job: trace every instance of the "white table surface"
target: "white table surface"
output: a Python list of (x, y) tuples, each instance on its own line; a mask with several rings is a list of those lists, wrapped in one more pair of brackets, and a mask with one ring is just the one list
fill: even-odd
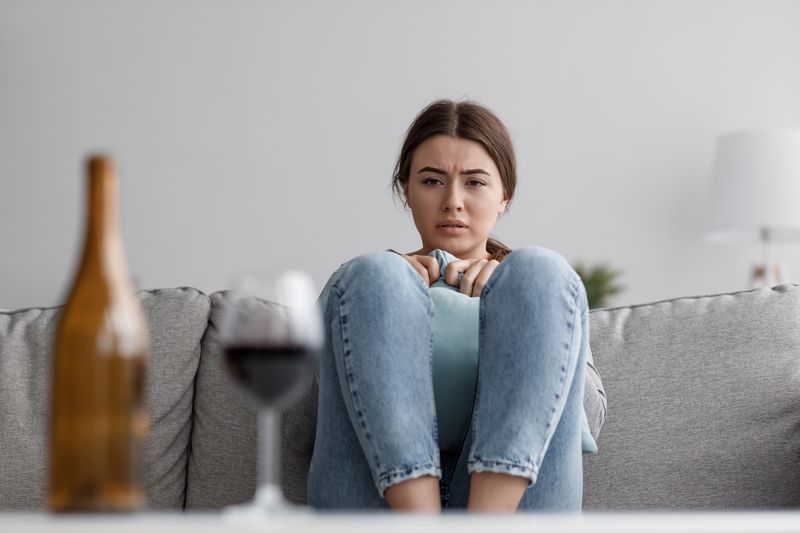
[(482, 515), (450, 514), (438, 516), (387, 514), (326, 514), (316, 513), (279, 517), (259, 523), (246, 518), (232, 519), (219, 513), (147, 513), (131, 515), (64, 515), (12, 513), (0, 513), (0, 532), (92, 532), (99, 531), (156, 533), (260, 531), (298, 533), (308, 532), (345, 533), (371, 532), (462, 533), (490, 531), (503, 533), (526, 532), (626, 533), (641, 532), (687, 533), (700, 532), (800, 532), (800, 511), (743, 511), (720, 513), (585, 513), (581, 515)]

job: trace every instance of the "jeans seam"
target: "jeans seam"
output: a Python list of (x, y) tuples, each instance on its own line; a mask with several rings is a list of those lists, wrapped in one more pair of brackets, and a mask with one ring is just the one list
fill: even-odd
[[(561, 378), (559, 386), (559, 391), (555, 395), (555, 401), (550, 410), (551, 414), (550, 419), (547, 423), (545, 430), (546, 437), (544, 441), (547, 445), (542, 447), (534, 461), (537, 471), (540, 467), (549, 446), (549, 442), (554, 434), (558, 423), (554, 418), (556, 413), (556, 405), (561, 396), (569, 393), (569, 389), (565, 389), (567, 370), (567, 366), (570, 357), (572, 345), (574, 341), (575, 333), (576, 317), (578, 309), (577, 301), (578, 293), (577, 289), (580, 278), (574, 280), (571, 288), (572, 298), (570, 312), (570, 332), (569, 341), (564, 343), (565, 351), (565, 356), (561, 366)], [(576, 365), (575, 373), (579, 371)], [(552, 433), (548, 434), (552, 429)]]
[[(345, 374), (345, 382), (347, 383), (354, 413), (364, 433), (365, 440), (371, 442), (371, 432), (368, 428), (366, 422), (360, 403), (358, 399), (357, 390), (353, 382), (353, 375), (352, 362), (347, 324), (347, 316), (345, 307), (346, 303), (346, 296), (341, 288), (340, 289), (337, 282), (332, 288), (335, 292), (337, 296), (340, 329), (342, 338), (343, 352), (343, 359)], [(380, 470), (381, 466), (379, 456), (371, 448), (369, 451), (374, 461), (376, 470)]]
[[(472, 447), (474, 447), (476, 441), (475, 437), (477, 432), (476, 425), (477, 427), (477, 411), (476, 407), (478, 406), (481, 392), (481, 384), (480, 373), (482, 348), (480, 339), (484, 338), (483, 334), (484, 330), (483, 296), (482, 294), (479, 306), (479, 357), (478, 368), (476, 374), (476, 387), (470, 421), (470, 432)], [(471, 449), (468, 454), (468, 459), (471, 461), (472, 451)], [(484, 286), (484, 294), (486, 288)]]
[[(433, 354), (434, 343), (433, 336), (433, 330), (429, 336), (428, 358), (429, 366), (429, 371), (431, 378), (431, 394), (430, 396), (433, 400), (433, 410), (434, 416), (433, 418), (432, 437), (436, 447), (437, 453), (439, 452), (438, 447), (438, 422), (435, 399), (435, 391), (433, 388), (433, 373), (434, 369)], [(428, 316), (429, 324), (433, 324), (433, 315), (435, 311), (430, 296), (428, 299)]]

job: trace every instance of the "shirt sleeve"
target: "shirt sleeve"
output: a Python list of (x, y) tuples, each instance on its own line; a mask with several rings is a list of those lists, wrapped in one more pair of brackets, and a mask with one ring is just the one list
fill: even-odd
[(588, 350), (587, 357), (586, 375), (584, 393), (584, 408), (588, 421), (591, 434), (596, 442), (598, 437), (606, 416), (607, 405), (607, 401), (605, 392), (600, 375), (594, 365), (591, 347), (587, 346)]

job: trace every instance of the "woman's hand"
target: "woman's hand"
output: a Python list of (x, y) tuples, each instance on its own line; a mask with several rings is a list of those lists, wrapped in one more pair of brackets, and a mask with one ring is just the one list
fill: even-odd
[(428, 287), (440, 277), (440, 270), (438, 262), (434, 257), (426, 255), (410, 255), (402, 255), (420, 275), (422, 277), (423, 281)]
[[(446, 266), (445, 280), (447, 284), (458, 288), (461, 293), (474, 297), (479, 297), (483, 288), (492, 274), (499, 264), (498, 260), (474, 259), (452, 261)], [(403, 256), (419, 274), (428, 287), (441, 276), (438, 261), (433, 256), (408, 254)], [(459, 287), (458, 274), (464, 273)]]
[[(469, 296), (476, 297), (480, 296), (483, 288), (488, 281), (491, 275), (500, 263), (496, 260), (478, 259), (468, 259), (450, 262), (446, 267), (445, 278), (446, 283), (454, 287), (458, 287), (460, 292)], [(462, 271), (464, 273), (459, 288), (458, 276)]]

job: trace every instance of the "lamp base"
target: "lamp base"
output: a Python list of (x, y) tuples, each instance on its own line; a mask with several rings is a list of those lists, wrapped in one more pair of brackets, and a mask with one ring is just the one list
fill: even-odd
[(788, 280), (787, 274), (788, 270), (785, 262), (774, 262), (768, 266), (762, 263), (754, 265), (751, 274), (749, 288), (768, 287), (784, 283)]

